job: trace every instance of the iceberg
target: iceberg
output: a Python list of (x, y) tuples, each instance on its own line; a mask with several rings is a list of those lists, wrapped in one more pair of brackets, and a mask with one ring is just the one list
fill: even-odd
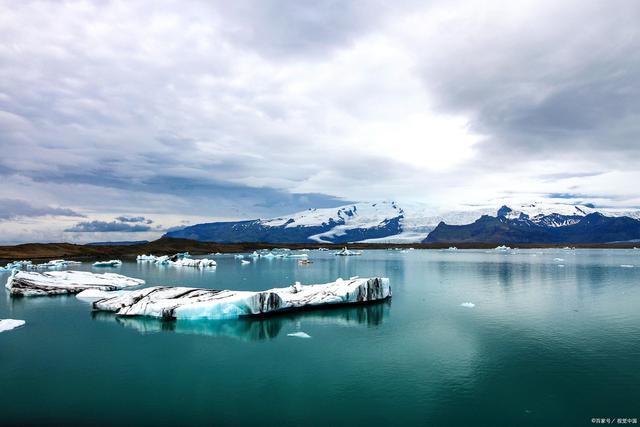
[(347, 246), (346, 248), (345, 246), (343, 249), (339, 251), (334, 253), (334, 255), (341, 256), (351, 256), (362, 255), (362, 252), (352, 251), (348, 250)]
[(76, 265), (82, 263), (78, 261), (70, 261), (62, 259), (56, 259), (43, 263), (37, 264), (33, 264), (32, 261), (23, 260), (21, 261), (15, 261), (8, 264), (0, 270), (8, 271), (13, 270), (22, 270), (45, 269), (60, 269), (66, 267), (70, 265)]
[(251, 262), (247, 260), (241, 260), (241, 265), (246, 265), (251, 264)]
[(285, 288), (275, 288), (259, 292), (203, 289), (199, 288), (157, 286), (126, 292), (119, 296), (97, 300), (92, 304), (95, 310), (113, 312), (121, 316), (148, 316), (166, 319), (226, 319), (260, 315), (330, 305), (353, 304), (384, 300), (390, 298), (392, 294), (388, 278), (354, 278), (346, 281), (342, 279), (327, 284), (307, 285), (296, 284)]
[(107, 261), (98, 261), (93, 264), (94, 267), (116, 267), (122, 265), (122, 261), (120, 260), (111, 260)]
[(287, 334), (287, 336), (292, 337), (304, 338), (307, 339), (307, 338), (311, 338), (311, 336), (304, 332), (300, 331), (300, 332), (291, 333)]
[(69, 271), (35, 272), (18, 271), (14, 270), (10, 277), (9, 277), (5, 286), (9, 291), (11, 295), (34, 296), (69, 294), (75, 294), (88, 289), (96, 289), (106, 291), (118, 290), (123, 288), (137, 286), (145, 284), (144, 280), (132, 278), (112, 273), (97, 274), (83, 271)]
[(461, 304), (459, 304), (463, 307), (470, 308), (474, 308), (475, 306), (475, 304), (471, 302), (464, 302)]
[(498, 251), (507, 252), (505, 251), (510, 251), (511, 249), (510, 247), (503, 245), (501, 245), (495, 248), (494, 249), (494, 250)]
[(8, 319), (0, 319), (0, 332), (3, 332), (11, 330), (22, 326), (26, 323), (24, 320)]
[(139, 262), (155, 262), (157, 259), (157, 257), (153, 255), (147, 255), (144, 254), (136, 256), (136, 260)]
[(177, 260), (169, 263), (174, 266), (195, 267), (201, 268), (210, 267), (216, 267), (217, 263), (213, 260), (204, 258), (204, 259), (181, 258)]

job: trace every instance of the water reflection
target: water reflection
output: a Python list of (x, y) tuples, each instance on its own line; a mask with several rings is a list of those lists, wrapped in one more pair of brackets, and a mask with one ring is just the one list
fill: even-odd
[(219, 337), (231, 337), (246, 341), (256, 341), (272, 339), (283, 333), (289, 333), (304, 327), (312, 325), (319, 325), (349, 327), (372, 327), (380, 325), (388, 315), (391, 303), (389, 300), (366, 305), (324, 309), (317, 309), (301, 312), (294, 312), (258, 318), (249, 318), (218, 320), (184, 320), (168, 321), (147, 317), (127, 317), (117, 316), (112, 313), (95, 311), (91, 313), (92, 320), (115, 322), (124, 327), (133, 329), (142, 334), (165, 332), (171, 332)]

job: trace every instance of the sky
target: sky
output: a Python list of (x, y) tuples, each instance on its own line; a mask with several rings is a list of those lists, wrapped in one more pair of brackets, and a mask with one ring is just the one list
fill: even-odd
[(357, 201), (391, 200), (421, 203), (439, 210), (514, 202), (589, 203), (605, 207), (640, 207), (640, 149), (640, 2), (635, 0), (435, 1), (238, 0), (230, 1), (0, 1), (0, 242), (138, 240), (156, 238), (169, 228), (207, 221), (271, 217), (315, 207), (331, 207)]

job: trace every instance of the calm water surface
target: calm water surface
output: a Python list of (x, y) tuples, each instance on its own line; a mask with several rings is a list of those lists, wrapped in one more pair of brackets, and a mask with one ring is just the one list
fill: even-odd
[[(199, 270), (127, 263), (116, 269), (99, 269), (145, 279), (149, 285), (180, 285), (224, 289), (258, 290), (288, 285), (297, 280), (304, 284), (328, 282), (340, 277), (379, 275), (390, 277), (394, 295), (392, 301), (369, 306), (314, 311), (259, 320), (161, 322), (155, 319), (123, 318), (92, 312), (89, 305), (73, 297), (10, 298), (4, 288), (0, 291), (0, 318), (26, 319), (25, 327), (0, 334), (0, 425), (52, 424), (131, 425), (463, 425), (591, 425), (591, 418), (637, 418), (640, 423), (640, 250), (525, 250), (510, 254), (493, 251), (366, 251), (361, 257), (337, 257), (325, 252), (309, 252), (314, 264), (300, 267), (295, 260), (261, 259), (243, 267), (233, 256), (219, 256), (217, 270)], [(312, 339), (289, 337), (287, 333), (306, 331)], [(460, 307), (462, 302), (474, 302), (475, 308)], [(90, 263), (73, 269), (91, 270)]]

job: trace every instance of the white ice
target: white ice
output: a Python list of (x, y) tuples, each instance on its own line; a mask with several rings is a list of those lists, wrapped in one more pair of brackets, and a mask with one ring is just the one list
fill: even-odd
[(475, 306), (475, 304), (471, 302), (464, 302), (461, 304), (459, 304), (463, 307), (470, 308), (474, 308)]
[(141, 315), (174, 319), (215, 319), (234, 318), (280, 311), (326, 305), (356, 303), (380, 300), (391, 297), (391, 287), (387, 278), (359, 278), (346, 281), (341, 279), (327, 284), (309, 285), (304, 286), (298, 283), (292, 286), (256, 292), (202, 289), (182, 287), (153, 287), (127, 292), (120, 296), (94, 302), (94, 309), (116, 312), (118, 315), (131, 316)]
[(26, 323), (24, 320), (8, 319), (0, 319), (0, 332), (3, 332), (11, 330), (22, 326)]
[(69, 294), (78, 293), (86, 289), (115, 290), (123, 288), (136, 286), (144, 284), (144, 280), (129, 277), (112, 273), (107, 273), (99, 274), (83, 271), (58, 271), (44, 272), (18, 271), (14, 270), (11, 276), (9, 277), (5, 286), (9, 290), (12, 295), (37, 296), (46, 295)]
[(100, 261), (94, 262), (93, 266), (96, 267), (114, 267), (122, 265), (122, 261), (120, 260), (110, 260), (108, 261)]
[(303, 338), (308, 339), (306, 338), (311, 338), (311, 336), (304, 332), (300, 331), (300, 332), (291, 333), (287, 334), (287, 336), (292, 337)]

